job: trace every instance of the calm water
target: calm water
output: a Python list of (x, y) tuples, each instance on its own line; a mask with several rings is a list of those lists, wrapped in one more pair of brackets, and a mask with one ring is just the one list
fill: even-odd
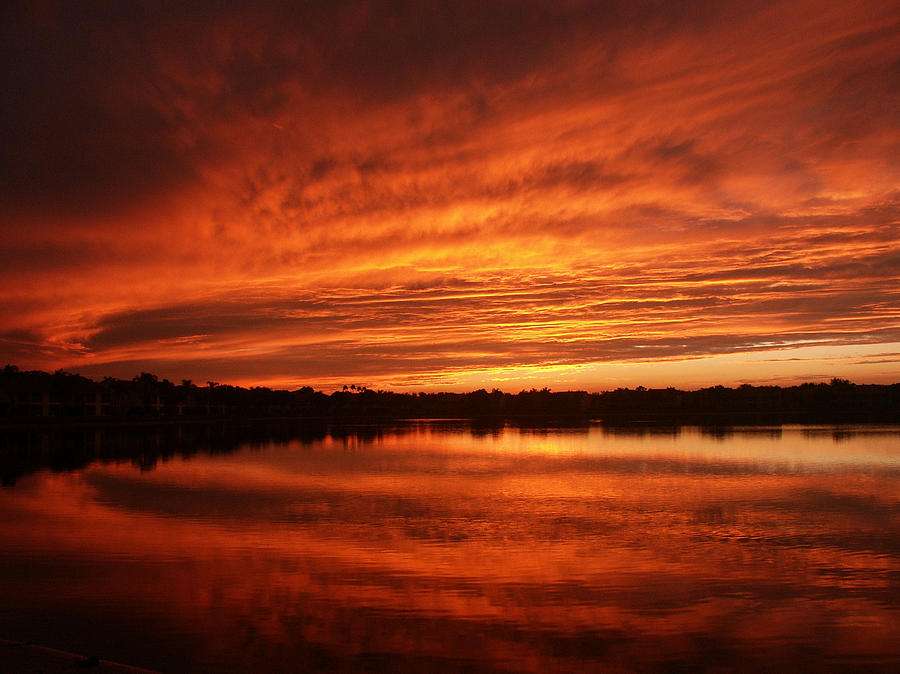
[(896, 427), (792, 427), (719, 431), (699, 429), (476, 429), (466, 424), (418, 422), (389, 428), (324, 429), (295, 436), (285, 430), (246, 442), (224, 430), (184, 438), (182, 429), (68, 439), (23, 436), (3, 446), (5, 486), (0, 493), (0, 635), (166, 671), (282, 671), (325, 670), (454, 671), (603, 671), (728, 669), (895, 670), (900, 666), (900, 435)]

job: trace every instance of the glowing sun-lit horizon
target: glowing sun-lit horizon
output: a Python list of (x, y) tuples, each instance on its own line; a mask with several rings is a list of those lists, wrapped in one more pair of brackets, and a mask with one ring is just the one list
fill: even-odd
[(3, 11), (1, 69), (7, 90), (2, 119), (0, 364), (123, 378), (147, 371), (172, 379), (331, 390), (349, 383), (397, 390), (564, 389), (793, 383), (843, 377), (859, 383), (900, 382), (900, 25), (896, 2), (791, 2), (624, 2), (278, 3), (22, 3)]

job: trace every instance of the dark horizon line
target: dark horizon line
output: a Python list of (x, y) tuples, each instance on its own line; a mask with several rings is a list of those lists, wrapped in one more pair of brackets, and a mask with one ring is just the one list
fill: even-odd
[(787, 390), (800, 387), (821, 386), (884, 387), (900, 386), (900, 381), (883, 384), (858, 384), (846, 378), (835, 376), (826, 381), (804, 381), (790, 385), (742, 383), (735, 385), (714, 384), (691, 389), (681, 389), (676, 386), (650, 387), (639, 385), (633, 387), (619, 386), (614, 389), (593, 390), (579, 389), (555, 390), (549, 387), (523, 389), (517, 393), (494, 388), (489, 391), (484, 387), (467, 391), (397, 391), (389, 389), (371, 389), (367, 385), (347, 384), (329, 394), (308, 385), (301, 386), (297, 389), (277, 388), (261, 385), (237, 385), (208, 380), (205, 385), (198, 385), (191, 379), (181, 379), (181, 385), (144, 370), (130, 379), (107, 376), (99, 379), (61, 368), (53, 372), (38, 370), (24, 370), (13, 364), (6, 364), (0, 372), (7, 374), (33, 375), (50, 377), (59, 376), (77, 378), (99, 385), (112, 382), (123, 383), (144, 382), (203, 390), (211, 388), (222, 388), (248, 391), (261, 390), (276, 393), (283, 392), (292, 393), (309, 390), (328, 396), (337, 393), (358, 393), (369, 392), (402, 396), (433, 395), (446, 395), (463, 396), (485, 392), (492, 394), (499, 392), (506, 396), (515, 396), (524, 393), (575, 393), (591, 395), (602, 395), (618, 391), (648, 392), (653, 391), (673, 391), (681, 393), (694, 393), (711, 390), (770, 389)]
[(889, 385), (858, 385), (835, 376), (829, 383), (806, 383), (790, 387), (741, 385), (737, 388), (717, 386), (691, 391), (675, 389), (621, 388), (600, 393), (581, 391), (552, 392), (549, 388), (525, 390), (515, 394), (480, 389), (467, 393), (399, 393), (352, 385), (327, 395), (308, 386), (293, 391), (238, 387), (210, 382), (201, 387), (186, 379), (179, 385), (145, 372), (128, 381), (109, 377), (100, 382), (65, 372), (20, 371), (13, 365), (0, 370), (0, 419), (15, 421), (176, 419), (204, 418), (237, 419), (288, 417), (297, 419), (388, 420), (420, 418), (525, 418), (667, 420), (671, 421), (708, 419), (718, 424), (727, 419), (750, 422), (804, 420), (826, 422), (883, 421), (900, 424), (900, 383)]

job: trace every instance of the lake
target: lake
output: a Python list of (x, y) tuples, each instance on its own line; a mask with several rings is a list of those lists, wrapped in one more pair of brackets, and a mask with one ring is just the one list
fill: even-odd
[(185, 426), (8, 432), (0, 450), (4, 486), (0, 496), (0, 636), (164, 671), (178, 672), (395, 671), (616, 671), (744, 669), (897, 671), (900, 666), (900, 430), (895, 426), (805, 426), (718, 428), (590, 425), (576, 428), (526, 428), (509, 425), (481, 426), (464, 421), (418, 421), (381, 426)]

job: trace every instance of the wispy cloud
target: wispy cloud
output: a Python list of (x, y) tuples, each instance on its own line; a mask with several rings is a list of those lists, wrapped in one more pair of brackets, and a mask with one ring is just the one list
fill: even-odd
[[(817, 343), (841, 351), (834, 374), (880, 381), (898, 376), (889, 364), (854, 356), (853, 345), (896, 342), (900, 326), (899, 74), (895, 47), (900, 36), (893, 3), (649, 3), (455, 3), (447, 6), (272, 2), (222, 9), (199, 3), (114, 9), (90, 4), (22, 3), (4, 14), (2, 71), (13, 95), (0, 114), (5, 149), (0, 178), (2, 280), (7, 303), (0, 316), (0, 357), (27, 366), (127, 376), (141, 369), (243, 382), (334, 382), (349, 376), (381, 382), (468, 384), (467, 374), (506, 368), (577, 367), (570, 384), (604, 387), (604, 363), (691, 362), (682, 373), (699, 381), (694, 360), (711, 358), (706, 380), (737, 381), (747, 373), (721, 368), (718, 357)], [(666, 366), (675, 385), (680, 370)]]

